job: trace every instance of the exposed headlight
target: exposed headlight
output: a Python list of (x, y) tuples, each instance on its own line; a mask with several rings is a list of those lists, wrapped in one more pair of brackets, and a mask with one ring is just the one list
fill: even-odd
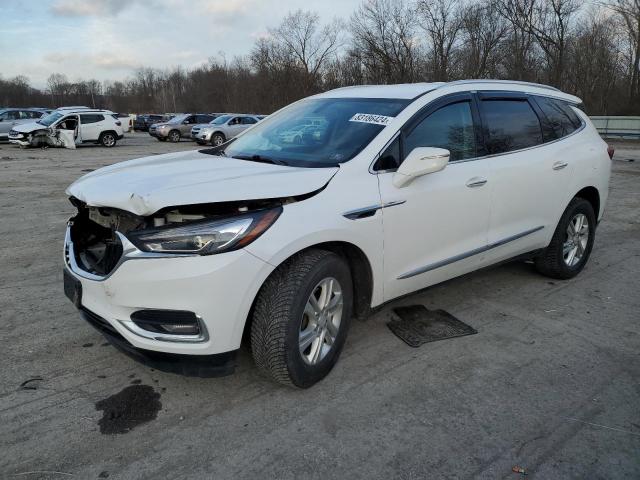
[(273, 209), (253, 212), (223, 219), (194, 221), (180, 226), (169, 226), (152, 229), (129, 232), (127, 236), (134, 245), (143, 251), (161, 253), (193, 253), (201, 255), (211, 255), (241, 248), (247, 245), (256, 239), (274, 223), (282, 211), (281, 206)]

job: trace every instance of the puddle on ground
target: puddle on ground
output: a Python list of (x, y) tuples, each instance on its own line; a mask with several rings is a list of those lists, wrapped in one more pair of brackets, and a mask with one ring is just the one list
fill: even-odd
[(101, 434), (122, 434), (127, 433), (137, 426), (155, 419), (158, 412), (162, 407), (160, 400), (161, 395), (154, 390), (153, 387), (146, 385), (132, 385), (125, 388), (120, 392), (98, 402), (95, 405), (96, 410), (103, 410), (103, 416), (98, 422)]

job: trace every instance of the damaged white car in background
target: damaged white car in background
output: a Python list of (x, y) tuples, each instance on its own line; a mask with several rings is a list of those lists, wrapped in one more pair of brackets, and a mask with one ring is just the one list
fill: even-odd
[(24, 148), (29, 147), (61, 147), (75, 149), (77, 145), (85, 143), (96, 143), (106, 147), (112, 147), (116, 145), (117, 141), (123, 138), (123, 131), (121, 122), (113, 112), (105, 110), (90, 109), (86, 107), (71, 107), (56, 110), (50, 114), (34, 122), (14, 126), (9, 133), (9, 142)]

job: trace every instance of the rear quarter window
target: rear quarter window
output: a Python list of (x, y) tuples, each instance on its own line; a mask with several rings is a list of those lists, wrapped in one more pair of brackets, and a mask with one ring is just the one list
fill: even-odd
[(96, 123), (100, 122), (104, 120), (104, 115), (100, 114), (82, 114), (81, 116), (80, 114), (81, 124), (87, 124)]
[(537, 115), (526, 99), (485, 99), (480, 102), (483, 119), (483, 128), (489, 154), (498, 154), (535, 146), (543, 143), (542, 129)]
[(556, 99), (541, 97), (535, 97), (536, 102), (545, 116), (549, 132), (549, 138), (545, 138), (546, 142), (564, 137), (574, 132), (579, 127), (581, 123), (575, 112), (566, 103)]

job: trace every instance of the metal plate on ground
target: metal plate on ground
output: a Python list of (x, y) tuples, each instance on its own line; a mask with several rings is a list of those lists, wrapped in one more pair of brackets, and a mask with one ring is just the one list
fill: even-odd
[(394, 308), (393, 311), (397, 317), (386, 324), (393, 333), (410, 346), (416, 348), (425, 343), (468, 335), (477, 334), (476, 330), (443, 310), (430, 310), (422, 305), (414, 305)]

